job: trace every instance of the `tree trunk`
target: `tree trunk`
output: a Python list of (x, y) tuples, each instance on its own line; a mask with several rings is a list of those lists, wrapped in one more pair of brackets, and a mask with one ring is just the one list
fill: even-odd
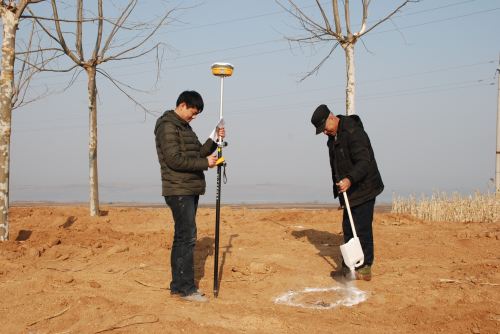
[(495, 186), (496, 198), (500, 200), (500, 55), (499, 58), (499, 64), (497, 70), (497, 125), (496, 132), (497, 130), (496, 137), (496, 165), (495, 182)]
[(96, 80), (96, 66), (88, 66), (86, 70), (88, 77), (88, 86), (89, 108), (89, 158), (90, 204), (90, 216), (98, 216), (99, 214), (98, 178), (97, 155), (97, 114), (96, 97), (97, 93)]
[(1, 13), (1, 17), (3, 25), (2, 56), (1, 62), (0, 85), (0, 212), (0, 241), (8, 240), (9, 232), (8, 220), (9, 202), (9, 178), (10, 156), (11, 122), (13, 89), (14, 81), (15, 44), (18, 21), (13, 12), (4, 9)]
[(347, 75), (346, 92), (346, 115), (351, 115), (355, 114), (355, 74), (354, 51), (354, 43), (347, 43), (344, 47), (345, 54), (346, 60), (346, 71)]

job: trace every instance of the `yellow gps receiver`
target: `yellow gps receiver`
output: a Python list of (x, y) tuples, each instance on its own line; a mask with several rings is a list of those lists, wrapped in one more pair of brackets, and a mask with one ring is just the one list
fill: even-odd
[(216, 166), (219, 166), (223, 164), (224, 162), (225, 164), (225, 159), (224, 157), (220, 157), (216, 162)]
[(223, 77), (228, 77), (232, 75), (233, 73), (234, 68), (231, 64), (227, 63), (214, 63), (211, 67), (212, 73), (213, 75)]

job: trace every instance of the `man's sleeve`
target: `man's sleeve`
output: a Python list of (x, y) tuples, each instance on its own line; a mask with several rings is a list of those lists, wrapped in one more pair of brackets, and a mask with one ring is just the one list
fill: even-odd
[(217, 148), (217, 144), (210, 138), (208, 138), (204, 144), (202, 146), (200, 150), (200, 156), (202, 157), (206, 157), (213, 153), (216, 149)]
[(182, 154), (180, 149), (181, 145), (179, 135), (174, 125), (170, 123), (164, 123), (158, 128), (158, 132), (157, 134), (161, 148), (164, 157), (164, 161), (171, 169), (182, 172), (201, 171), (208, 169), (208, 163), (207, 159), (203, 157), (197, 158), (189, 158)]
[(371, 158), (370, 155), (370, 142), (368, 136), (365, 131), (361, 128), (357, 128), (349, 135), (349, 144), (350, 156), (353, 167), (349, 172), (347, 176), (351, 181), (352, 183), (356, 183), (362, 180), (367, 174)]

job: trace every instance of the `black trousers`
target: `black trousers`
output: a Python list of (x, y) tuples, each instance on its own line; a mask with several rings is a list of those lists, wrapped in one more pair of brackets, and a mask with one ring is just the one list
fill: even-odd
[[(373, 231), (372, 227), (375, 199), (373, 199), (355, 207), (351, 207), (351, 212), (356, 230), (357, 235), (360, 240), (364, 255), (364, 262), (363, 266), (367, 265), (372, 266), (374, 259), (374, 254)], [(348, 213), (346, 208), (343, 209), (343, 219), (342, 223), (344, 238), (344, 242), (348, 242), (354, 236), (350, 225)]]
[(185, 295), (189, 295), (196, 291), (194, 276), (194, 250), (197, 238), (196, 215), (199, 197), (198, 195), (191, 195), (187, 196), (166, 196), (165, 201), (171, 210), (174, 221), (174, 235), (171, 253), (171, 262), (172, 280), (170, 284), (171, 293)]

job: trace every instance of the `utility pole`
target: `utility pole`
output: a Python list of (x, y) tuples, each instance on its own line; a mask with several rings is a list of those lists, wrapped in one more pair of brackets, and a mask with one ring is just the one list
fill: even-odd
[(497, 77), (497, 90), (498, 88), (497, 97), (497, 119), (496, 140), (496, 169), (495, 182), (496, 198), (500, 200), (500, 53), (499, 55), (499, 62), (496, 73)]

